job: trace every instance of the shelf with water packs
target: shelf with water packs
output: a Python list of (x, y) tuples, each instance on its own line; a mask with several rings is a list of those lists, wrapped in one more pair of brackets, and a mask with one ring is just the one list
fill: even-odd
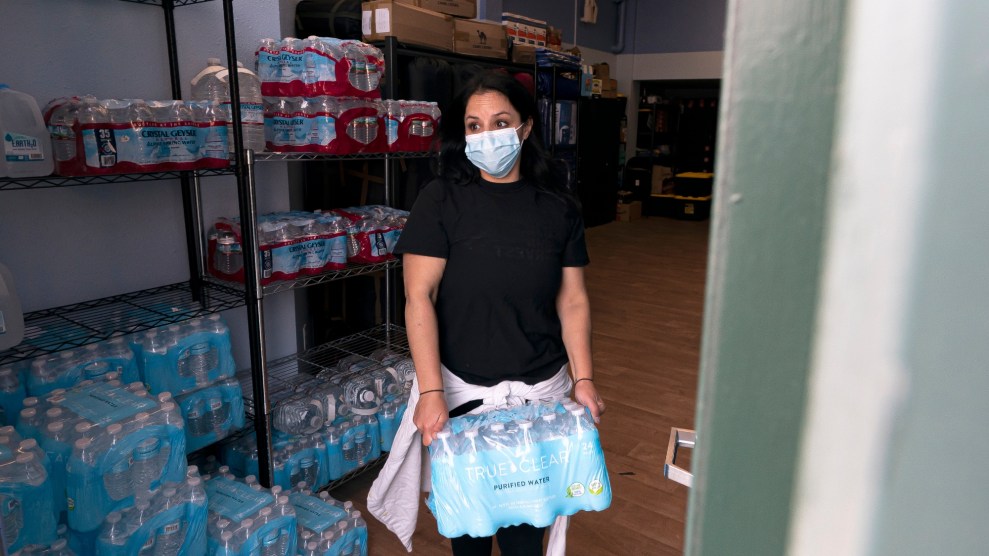
[[(179, 171), (171, 171), (169, 172), (118, 174), (110, 174), (72, 177), (54, 176), (17, 178), (5, 177), (0, 179), (0, 191), (6, 190), (29, 189), (55, 188), (86, 185), (156, 181), (180, 178), (183, 172)], [(201, 177), (225, 175), (233, 175), (236, 171), (231, 167), (220, 169), (205, 169), (192, 171)]]
[[(399, 355), (408, 356), (410, 352), (405, 328), (394, 325), (380, 325), (373, 328), (331, 341), (298, 354), (291, 355), (269, 362), (267, 366), (268, 392), (272, 409), (294, 393), (297, 385), (314, 378), (320, 371), (336, 369), (340, 361), (349, 357), (356, 356), (378, 363), (370, 358), (371, 354), (384, 347)], [(249, 418), (253, 418), (255, 410), (250, 369), (244, 369), (236, 373), (243, 389), (245, 401), (245, 410)], [(360, 372), (368, 372), (375, 369), (371, 365)], [(347, 371), (341, 371), (339, 376), (347, 376)]]
[[(272, 295), (280, 292), (308, 287), (320, 284), (352, 277), (371, 274), (401, 266), (401, 262), (398, 258), (382, 262), (367, 264), (349, 263), (342, 269), (329, 271), (315, 275), (305, 276), (292, 280), (278, 281), (262, 286), (263, 296)], [(244, 283), (225, 281), (210, 275), (202, 277), (208, 282), (243, 291)]]
[[(203, 3), (213, 1), (211, 0), (172, 0), (171, 4), (177, 7), (182, 6)], [(121, 0), (121, 1), (133, 3), (154, 5), (159, 6), (163, 6), (167, 0)]]
[(436, 157), (437, 153), (432, 151), (417, 151), (415, 152), (390, 152), (368, 153), (340, 154), (307, 153), (299, 152), (254, 152), (254, 161), (335, 161), (358, 160), (405, 159)]
[(214, 284), (204, 285), (201, 302), (195, 300), (189, 283), (184, 282), (24, 314), (25, 338), (20, 344), (0, 353), (0, 365), (23, 361), (36, 357), (82, 346), (112, 338), (179, 322), (244, 305), (244, 293), (225, 286)]

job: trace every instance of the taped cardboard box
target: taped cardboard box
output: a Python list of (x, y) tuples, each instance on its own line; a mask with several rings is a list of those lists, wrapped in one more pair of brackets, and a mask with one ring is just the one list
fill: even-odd
[(503, 11), (501, 20), (503, 25), (510, 40), (515, 44), (520, 44), (544, 47), (547, 45), (547, 22), (521, 15)]
[(477, 16), (477, 4), (476, 0), (395, 0), (396, 2), (422, 8), (441, 13), (464, 18), (473, 18)]
[(529, 45), (517, 44), (513, 43), (511, 46), (511, 56), (512, 62), (522, 64), (535, 64), (536, 60), (536, 52), (539, 47)]
[(596, 64), (593, 64), (593, 70), (594, 78), (605, 80), (610, 78), (610, 67), (608, 63), (600, 63)]
[(501, 59), (506, 59), (508, 55), (508, 41), (506, 32), (503, 26), (497, 23), (474, 20), (454, 19), (454, 52), (476, 56)]
[(631, 222), (629, 221), (640, 219), (642, 214), (642, 203), (639, 201), (634, 201), (630, 203), (621, 203), (617, 205), (616, 218), (617, 221), (626, 222)]
[(453, 51), (454, 17), (394, 1), (378, 0), (362, 3), (362, 31), (366, 41), (380, 41), (389, 36), (394, 36), (401, 42), (409, 44), (428, 47), (446, 51)]

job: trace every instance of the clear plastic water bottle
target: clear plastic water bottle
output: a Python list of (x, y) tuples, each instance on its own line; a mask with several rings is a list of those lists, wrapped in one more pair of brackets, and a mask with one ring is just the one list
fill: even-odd
[(229, 231), (221, 231), (217, 233), (217, 240), (216, 250), (214, 254), (214, 267), (218, 272), (228, 275), (234, 275), (243, 269), (243, 251), (241, 245), (234, 234)]
[(186, 425), (190, 435), (194, 436), (204, 436), (210, 433), (212, 429), (206, 400), (199, 399), (192, 403), (185, 415)]
[(219, 396), (209, 399), (209, 405), (212, 429), (219, 435), (224, 434), (230, 426), (229, 422), (231, 410), (231, 406), (230, 402)]
[(131, 474), (134, 492), (144, 492), (152, 490), (152, 486), (160, 479), (165, 462), (162, 458), (162, 444), (159, 438), (150, 437), (140, 442), (133, 452), (133, 462), (131, 466)]
[[(121, 500), (132, 494), (134, 490), (132, 486), (131, 473), (131, 459), (128, 454), (124, 454), (121, 458), (114, 462), (109, 471), (105, 473), (103, 477), (104, 487), (109, 497), (113, 500)], [(122, 427), (119, 423), (115, 423), (108, 426), (106, 431), (111, 437), (111, 443), (118, 443), (122, 436)]]

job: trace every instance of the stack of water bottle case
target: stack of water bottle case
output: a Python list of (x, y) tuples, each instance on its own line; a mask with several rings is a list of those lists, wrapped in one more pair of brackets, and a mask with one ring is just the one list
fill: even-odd
[[(331, 499), (305, 498), (288, 490), (320, 487), (330, 481), (329, 457), (320, 443), (286, 435), (278, 454), (286, 463), (278, 467), (279, 486), (267, 492), (249, 475), (240, 487), (221, 486), (232, 480), (227, 468), (221, 468), (222, 480), (199, 475), (196, 466), (187, 467), (187, 454), (243, 429), (245, 410), (240, 384), (235, 378), (228, 329), (217, 314), (0, 368), (0, 404), (5, 420), (16, 425), (0, 427), (0, 524), (8, 554), (206, 554), (281, 555), (295, 554), (296, 536), (308, 529), (303, 546), (315, 543), (310, 554), (366, 554), (366, 532), (359, 514)], [(224, 504), (223, 493), (232, 489), (255, 491), (253, 509), (245, 515), (245, 505)], [(329, 410), (347, 414), (343, 401), (337, 400), (319, 407), (322, 416)], [(380, 430), (368, 431), (366, 421), (352, 426), (380, 439)], [(305, 511), (291, 509), (291, 505), (305, 505)], [(346, 431), (352, 425), (334, 421)], [(313, 469), (309, 461), (319, 461), (321, 466)]]
[[(394, 259), (393, 250), (408, 218), (408, 212), (381, 205), (372, 205), (312, 212), (293, 211), (261, 215), (258, 219), (257, 240), (261, 262), (261, 284), (267, 285), (277, 281), (291, 280), (346, 268), (347, 264), (376, 264)], [(244, 283), (242, 233), (239, 219), (235, 217), (221, 217), (216, 220), (207, 237), (208, 267), (210, 274), (222, 280)]]
[[(432, 150), (440, 116), (437, 103), (424, 101), (382, 100), (379, 86), (384, 70), (383, 54), (376, 47), (359, 41), (314, 37), (305, 38), (264, 39), (257, 50), (256, 71), (238, 65), (239, 103), (244, 147), (257, 151), (304, 152), (336, 155), (395, 152), (418, 152)], [(208, 58), (207, 66), (191, 80), (191, 100), (99, 99), (90, 95), (53, 99), (41, 111), (51, 139), (55, 174), (70, 176), (226, 168), (233, 145), (229, 70), (216, 58)]]

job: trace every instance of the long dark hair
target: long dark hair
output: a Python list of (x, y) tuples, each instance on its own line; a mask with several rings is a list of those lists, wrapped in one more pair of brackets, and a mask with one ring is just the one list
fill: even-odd
[(565, 178), (561, 168), (549, 155), (543, 145), (540, 119), (535, 100), (520, 82), (506, 72), (498, 70), (488, 70), (477, 74), (466, 83), (442, 117), (440, 161), (438, 175), (454, 184), (467, 184), (475, 181), (480, 177), (479, 170), (466, 158), (464, 121), (467, 102), (475, 93), (496, 92), (503, 94), (521, 117), (523, 124), (531, 119), (532, 128), (526, 140), (522, 144), (520, 169), (522, 177), (537, 188), (557, 196), (575, 200), (565, 185)]

